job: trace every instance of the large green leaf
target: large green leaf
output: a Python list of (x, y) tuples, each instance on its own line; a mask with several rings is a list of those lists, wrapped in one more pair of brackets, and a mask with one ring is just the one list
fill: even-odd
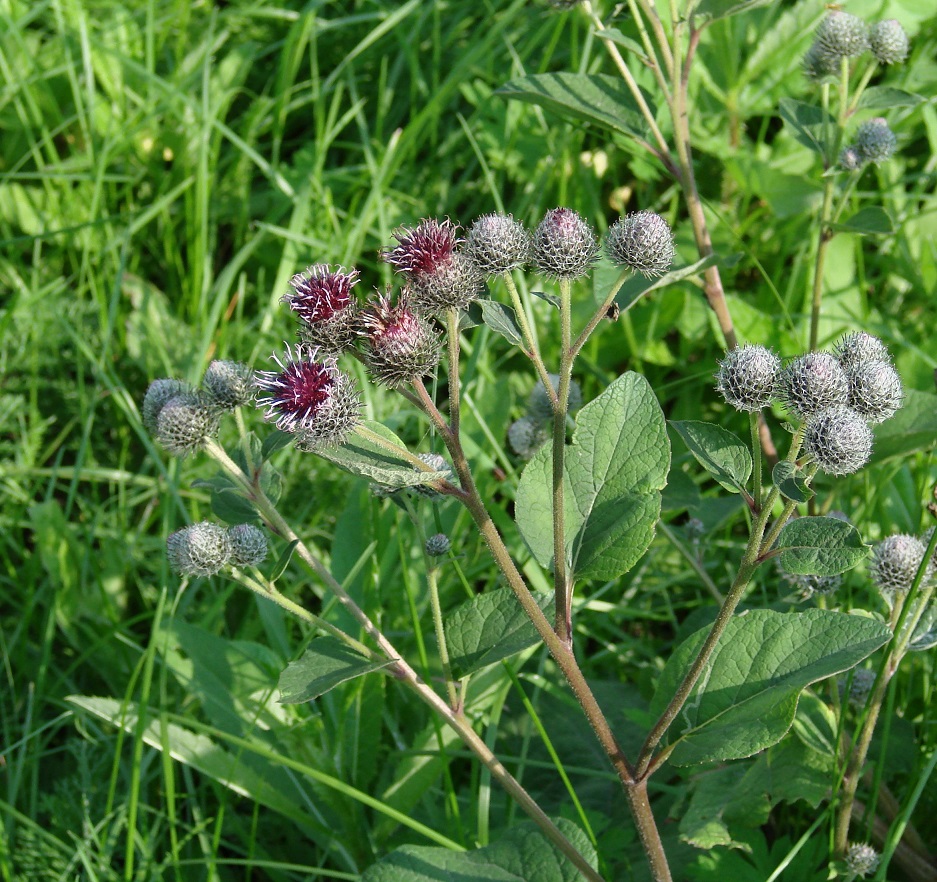
[[(601, 74), (592, 75), (561, 72), (529, 76), (510, 81), (498, 90), (498, 94), (511, 98), (540, 106), (570, 118), (595, 124), (601, 128), (643, 138), (649, 130), (636, 102), (620, 78)], [(644, 96), (653, 114), (653, 101)]]
[(334, 637), (324, 636), (313, 639), (300, 659), (290, 662), (282, 672), (279, 680), (280, 702), (284, 704), (298, 703), (314, 699), (343, 682), (383, 668), (390, 665), (391, 661), (372, 661), (359, 654)]
[[(783, 614), (769, 610), (752, 610), (731, 620), (715, 649), (698, 684), (670, 730), (674, 749), (669, 759), (678, 766), (748, 757), (779, 741), (792, 725), (800, 692), (809, 684), (849, 669), (892, 638), (888, 627), (875, 620), (834, 611), (814, 609), (799, 613)], [(664, 667), (651, 707), (655, 713), (662, 712), (698, 653), (709, 631), (706, 627), (681, 644)]]
[[(398, 456), (378, 444), (354, 434), (340, 447), (317, 449), (316, 453), (351, 473), (383, 485), (400, 488), (414, 486), (452, 477), (450, 472), (428, 472), (419, 470), (403, 456)], [(363, 426), (405, 451), (406, 446), (394, 433), (381, 424), (373, 421), (363, 421)]]
[(741, 492), (745, 490), (747, 482), (752, 473), (753, 461), (747, 446), (734, 434), (715, 424), (699, 421), (669, 421), (679, 434), (693, 455), (710, 473), (721, 486), (732, 492)]
[(875, 440), (873, 451), (873, 462), (896, 456), (905, 456), (912, 452), (933, 447), (937, 439), (937, 394), (909, 388), (906, 392), (903, 405), (894, 416), (874, 428)]
[[(457, 677), (462, 677), (537, 644), (540, 637), (510, 588), (501, 588), (476, 596), (462, 605), (447, 617), (445, 627), (452, 669)], [(553, 594), (541, 594), (536, 596), (544, 613), (553, 608)]]
[[(529, 882), (581, 882), (581, 871), (531, 822), (522, 822), (514, 825), (497, 841), (485, 847), (466, 852), (458, 852), (439, 847), (403, 846), (367, 869), (361, 876), (361, 882)], [(595, 851), (585, 834), (569, 820), (559, 819), (556, 825), (594, 869), (597, 865)]]
[(781, 531), (777, 543), (777, 548), (780, 552), (780, 565), (786, 572), (801, 575), (817, 575), (824, 576), (837, 575), (855, 566), (868, 556), (869, 547), (864, 544), (857, 530), (850, 524), (837, 518), (819, 517), (801, 517), (788, 522)]
[(892, 234), (895, 230), (894, 222), (888, 212), (880, 206), (866, 206), (842, 222), (830, 224), (832, 228), (839, 231), (852, 232), (862, 235), (877, 235)]
[[(625, 572), (641, 558), (653, 538), (670, 460), (670, 446), (662, 411), (646, 379), (634, 373), (628, 373), (614, 380), (602, 394), (580, 411), (572, 445), (566, 448), (564, 486), (564, 519), (566, 554), (569, 568), (583, 578), (612, 579)], [(552, 499), (552, 446), (547, 444), (538, 451), (525, 468), (516, 493), (515, 516), (519, 528), (538, 563), (549, 567), (553, 558)]]

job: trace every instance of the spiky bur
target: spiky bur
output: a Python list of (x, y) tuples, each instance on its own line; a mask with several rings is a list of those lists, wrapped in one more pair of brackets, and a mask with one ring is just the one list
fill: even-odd
[(868, 362), (891, 362), (891, 357), (889, 351), (885, 345), (879, 338), (865, 332), (853, 332), (843, 337), (833, 348), (833, 353), (844, 369), (848, 370), (853, 367)]
[(538, 226), (533, 237), (533, 265), (543, 274), (553, 278), (572, 280), (585, 275), (597, 260), (598, 247), (593, 229), (577, 212), (567, 208), (560, 207), (548, 211)]
[(894, 153), (897, 147), (897, 139), (885, 119), (879, 117), (864, 122), (856, 130), (854, 146), (861, 160), (866, 163), (870, 162), (879, 164), (889, 159)]
[(316, 348), (305, 344), (287, 345), (284, 354), (271, 356), (279, 370), (257, 372), (253, 384), (266, 395), (256, 400), (257, 407), (266, 408), (265, 419), (275, 422), (277, 428), (295, 435), (297, 449), (312, 450), (342, 444), (360, 419), (360, 401), (351, 379), (339, 370), (333, 357), (327, 356), (320, 357)]
[(325, 264), (317, 264), (308, 267), (305, 272), (294, 275), (290, 281), (291, 292), (280, 298), (300, 319), (300, 339), (328, 352), (337, 353), (349, 348), (356, 338), (356, 326), (358, 307), (353, 290), (360, 278), (357, 270), (346, 271), (343, 267), (334, 268)]
[(842, 149), (839, 156), (839, 164), (842, 169), (849, 171), (858, 171), (864, 164), (857, 150), (854, 146), (850, 145)]
[(528, 416), (524, 416), (512, 423), (508, 430), (508, 440), (511, 447), (517, 455), (526, 460), (533, 456), (537, 449), (545, 443), (549, 436), (549, 430), (548, 425), (537, 421)]
[(880, 860), (879, 854), (872, 846), (866, 843), (852, 844), (848, 850), (845, 860), (848, 871), (862, 877), (874, 872), (878, 867)]
[(820, 352), (810, 352), (791, 361), (778, 375), (778, 394), (788, 411), (801, 420), (819, 411), (833, 406), (847, 404), (848, 384), (845, 372), (837, 359), (831, 354)]
[(781, 371), (781, 363), (779, 358), (774, 352), (760, 345), (746, 345), (729, 351), (719, 366), (716, 376), (716, 389), (730, 405), (741, 411), (756, 412), (769, 405), (777, 394), (778, 379)]
[(873, 438), (872, 433), (863, 417), (855, 411), (843, 404), (823, 409), (808, 418), (804, 434), (804, 449), (811, 456), (821, 471), (834, 476), (840, 476), (855, 473), (867, 463), (871, 454)]
[(240, 566), (258, 566), (267, 557), (268, 545), (266, 537), (262, 530), (251, 524), (245, 524), (234, 525), (228, 529), (228, 539), (231, 551), (231, 563)]
[[(455, 479), (454, 471), (450, 465), (442, 455), (435, 453), (420, 453), (416, 457), (430, 467), (433, 471), (446, 473), (446, 480), (452, 483)], [(429, 498), (437, 498), (441, 496), (439, 492), (427, 485), (415, 485), (410, 489), (417, 494)]]
[(781, 577), (800, 592), (806, 598), (816, 595), (825, 596), (835, 593), (842, 586), (842, 575), (825, 576), (793, 574), (779, 568)]
[(814, 42), (829, 54), (840, 58), (859, 56), (869, 49), (869, 35), (867, 26), (863, 20), (852, 14), (840, 11), (833, 11), (826, 16), (818, 27)]
[(838, 73), (840, 56), (830, 52), (822, 45), (815, 41), (806, 52), (802, 63), (804, 75), (809, 79), (816, 82), (820, 82), (834, 78)]
[(233, 361), (216, 360), (211, 362), (203, 378), (202, 389), (213, 406), (220, 411), (229, 411), (248, 404), (252, 399), (254, 390), (252, 385), (253, 371), (245, 364)]
[(184, 392), (172, 398), (160, 409), (156, 422), (155, 438), (169, 453), (182, 457), (186, 456), (201, 449), (207, 440), (216, 434), (219, 426), (218, 411), (203, 392)]
[(612, 262), (620, 266), (626, 266), (648, 278), (660, 277), (670, 269), (674, 258), (674, 246), (673, 235), (669, 225), (665, 219), (652, 211), (643, 210), (631, 213), (615, 222), (608, 232), (605, 243), (605, 249)]
[(433, 373), (439, 361), (439, 337), (428, 322), (412, 308), (408, 300), (402, 297), (394, 305), (388, 297), (381, 295), (362, 313), (359, 331), (365, 345), (365, 357), (372, 379), (391, 388), (396, 388)]
[(849, 385), (849, 405), (871, 423), (876, 424), (890, 418), (901, 406), (904, 395), (901, 379), (893, 366), (886, 361), (866, 361), (854, 366), (846, 372)]
[(171, 534), (167, 539), (167, 555), (170, 566), (177, 573), (188, 576), (209, 576), (218, 572), (230, 562), (232, 552), (227, 530), (219, 525), (209, 522), (201, 522), (186, 527)]
[(871, 28), (869, 34), (869, 40), (871, 51), (879, 63), (887, 65), (897, 64), (903, 62), (907, 56), (909, 49), (909, 39), (901, 24), (895, 18), (876, 22)]
[(435, 313), (451, 308), (464, 309), (477, 297), (484, 286), (483, 274), (470, 257), (457, 247), (464, 241), (457, 236), (459, 227), (448, 220), (424, 219), (414, 228), (403, 227), (394, 234), (399, 245), (382, 253), (383, 259), (407, 279), (411, 304), (415, 309)]
[[(529, 395), (527, 406), (527, 416), (539, 424), (547, 423), (553, 419), (553, 410), (550, 397), (542, 381), (538, 380)], [(580, 385), (571, 378), (568, 393), (568, 412), (574, 412), (582, 406), (582, 393)], [(558, 391), (559, 381), (559, 374), (549, 373), (548, 377), (554, 391)]]
[(530, 259), (532, 243), (530, 234), (522, 224), (509, 215), (493, 213), (477, 218), (468, 231), (466, 246), (467, 253), (481, 272), (488, 276), (499, 275), (524, 267)]
[(439, 533), (432, 536), (428, 537), (425, 543), (425, 549), (428, 556), (433, 557), (440, 557), (446, 555), (449, 551), (451, 547), (451, 543), (448, 537), (444, 533)]
[(142, 421), (144, 426), (152, 436), (156, 436), (158, 416), (161, 410), (171, 399), (184, 394), (192, 394), (193, 390), (185, 383), (177, 379), (161, 378), (151, 382), (145, 395), (142, 406)]
[[(920, 539), (907, 534), (892, 534), (874, 546), (869, 571), (873, 583), (884, 596), (888, 597), (898, 593), (906, 593), (911, 586), (924, 558), (926, 547)], [(934, 561), (928, 561), (925, 578), (931, 577), (934, 571)]]

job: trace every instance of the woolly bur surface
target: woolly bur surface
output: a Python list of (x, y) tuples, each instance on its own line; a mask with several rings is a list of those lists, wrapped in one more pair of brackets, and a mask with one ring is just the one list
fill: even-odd
[[(850, 669), (889, 640), (892, 632), (881, 622), (840, 612), (816, 609), (786, 614), (766, 610), (750, 610), (731, 619), (692, 694), (671, 726), (669, 736), (674, 748), (669, 760), (678, 766), (748, 757), (780, 741), (793, 722), (800, 693), (807, 685)], [(675, 652), (663, 670), (650, 710), (656, 715), (663, 711), (698, 653), (708, 633), (708, 627), (691, 636)]]

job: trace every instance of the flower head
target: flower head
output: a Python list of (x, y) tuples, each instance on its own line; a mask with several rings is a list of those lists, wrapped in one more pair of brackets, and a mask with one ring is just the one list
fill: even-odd
[(358, 310), (353, 290), (359, 279), (357, 269), (347, 272), (341, 267), (334, 269), (324, 264), (317, 264), (307, 268), (306, 272), (294, 275), (290, 281), (292, 292), (283, 296), (282, 300), (301, 320), (301, 338), (305, 341), (333, 352), (341, 351), (351, 345), (355, 338), (355, 323)]
[(359, 333), (365, 341), (367, 363), (373, 378), (378, 382), (393, 388), (400, 386), (433, 373), (437, 365), (439, 356), (439, 337), (426, 320), (411, 308), (409, 301), (403, 296), (393, 305), (388, 297), (381, 295), (362, 313)]
[(437, 533), (427, 538), (425, 545), (425, 549), (428, 556), (433, 557), (438, 557), (446, 555), (449, 551), (451, 547), (451, 543), (448, 537), (442, 533)]
[(877, 869), (880, 861), (879, 853), (868, 843), (852, 844), (848, 850), (845, 861), (849, 872), (864, 877), (873, 872)]
[(895, 18), (876, 22), (870, 30), (869, 37), (870, 46), (873, 54), (880, 63), (888, 65), (903, 62), (907, 56), (909, 48), (909, 42), (908, 37), (901, 24)]
[(202, 388), (212, 404), (220, 411), (228, 411), (249, 403), (253, 394), (252, 380), (253, 372), (248, 366), (240, 362), (215, 360), (211, 362), (203, 378)]
[(233, 526), (228, 529), (228, 539), (231, 551), (231, 561), (238, 566), (257, 566), (266, 558), (268, 547), (266, 537), (262, 530), (252, 524), (244, 523)]
[(524, 266), (530, 258), (531, 246), (531, 236), (524, 226), (510, 215), (496, 214), (488, 214), (480, 217), (473, 223), (468, 232), (467, 243), (467, 252), (476, 266), (486, 275), (499, 275)]
[(508, 430), (508, 440), (511, 447), (517, 455), (524, 459), (528, 459), (533, 456), (537, 449), (545, 443), (549, 436), (549, 430), (546, 424), (536, 421), (528, 416), (524, 416), (512, 423)]
[[(553, 406), (548, 392), (542, 381), (538, 380), (529, 394), (527, 405), (527, 416), (538, 423), (545, 423), (553, 419)], [(571, 377), (568, 392), (568, 404), (567, 408), (570, 413), (579, 409), (582, 404), (582, 392), (579, 383)], [(559, 384), (559, 374), (549, 373), (548, 377), (554, 392), (558, 392)]]
[(157, 421), (159, 413), (168, 401), (184, 393), (192, 394), (193, 390), (187, 384), (180, 380), (168, 378), (160, 378), (151, 382), (145, 395), (142, 406), (142, 422), (151, 435), (155, 435), (157, 428)]
[(849, 405), (871, 423), (879, 423), (891, 417), (901, 406), (904, 394), (901, 380), (896, 370), (890, 363), (882, 361), (868, 361), (850, 368), (847, 372), (849, 387)]
[(834, 356), (821, 352), (810, 352), (791, 361), (779, 374), (778, 383), (779, 396), (788, 410), (799, 419), (803, 419), (825, 408), (846, 404), (848, 391), (847, 378), (840, 364)]
[(774, 352), (760, 345), (746, 345), (729, 351), (719, 366), (716, 376), (716, 390), (721, 393), (727, 402), (740, 411), (755, 412), (769, 405), (777, 394), (777, 385), (781, 367), (780, 359)]
[(816, 43), (832, 56), (851, 57), (860, 55), (869, 49), (869, 38), (867, 26), (863, 20), (852, 14), (840, 11), (833, 11), (828, 14), (819, 25), (816, 34)]
[(156, 422), (155, 438), (170, 453), (183, 457), (202, 448), (207, 440), (216, 434), (219, 422), (217, 409), (203, 392), (182, 392), (172, 398), (160, 409)]
[[(907, 592), (911, 586), (924, 558), (926, 547), (919, 538), (906, 534), (893, 534), (880, 542), (874, 547), (869, 568), (871, 579), (878, 589), (886, 596)], [(925, 576), (933, 573), (933, 561), (928, 561)]]
[(860, 158), (864, 162), (882, 163), (893, 155), (897, 147), (897, 139), (884, 118), (877, 117), (867, 121), (861, 124), (856, 131), (855, 140), (855, 148)]
[(403, 227), (394, 234), (399, 245), (382, 253), (383, 259), (408, 279), (410, 301), (415, 308), (435, 313), (450, 308), (464, 308), (477, 297), (483, 286), (483, 274), (470, 257), (457, 248), (464, 241), (457, 236), (459, 227), (448, 220), (424, 219), (414, 228)]
[(830, 79), (838, 73), (840, 55), (831, 52), (816, 40), (809, 48), (804, 57), (802, 63), (804, 75), (809, 79), (818, 82)]
[(279, 430), (296, 434), (299, 447), (306, 450), (341, 444), (360, 419), (360, 402), (351, 380), (337, 368), (334, 357), (328, 357), (318, 360), (318, 350), (306, 344), (287, 345), (283, 358), (275, 354), (272, 359), (280, 370), (257, 372), (254, 383), (266, 396), (257, 400), (257, 406), (268, 408), (264, 418), (275, 423)]
[(865, 465), (871, 454), (873, 436), (863, 416), (843, 404), (822, 409), (808, 418), (804, 434), (804, 450), (812, 456), (820, 470), (836, 476), (854, 473)]
[(615, 222), (608, 233), (605, 246), (610, 259), (618, 265), (626, 266), (648, 278), (660, 277), (670, 269), (674, 256), (673, 235), (667, 220), (652, 211), (633, 212)]
[(180, 575), (199, 576), (210, 576), (220, 571), (231, 560), (231, 548), (227, 532), (223, 526), (209, 522), (200, 522), (186, 527), (167, 536), (167, 555), (171, 568)]
[(833, 351), (835, 356), (845, 370), (866, 362), (891, 362), (889, 350), (879, 338), (865, 332), (853, 332), (845, 336), (834, 346)]
[(537, 269), (545, 275), (561, 279), (574, 279), (586, 274), (596, 261), (598, 247), (593, 229), (577, 212), (567, 208), (560, 207), (548, 211), (534, 233), (533, 244), (533, 262)]

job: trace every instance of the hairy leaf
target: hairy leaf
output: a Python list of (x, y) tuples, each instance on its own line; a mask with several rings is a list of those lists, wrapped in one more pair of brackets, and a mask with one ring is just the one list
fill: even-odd
[(313, 639), (300, 659), (290, 662), (279, 677), (280, 703), (285, 704), (301, 703), (318, 697), (343, 682), (386, 667), (393, 662), (389, 661), (375, 662), (359, 654), (334, 637), (324, 636)]
[(835, 518), (821, 517), (801, 517), (788, 522), (781, 531), (777, 543), (782, 568), (791, 574), (828, 576), (839, 574), (855, 566), (869, 554), (869, 547), (863, 543), (858, 531), (851, 524)]
[(700, 421), (669, 421), (679, 434), (693, 455), (722, 487), (733, 492), (744, 492), (753, 467), (752, 458), (747, 446), (737, 436), (717, 425)]

